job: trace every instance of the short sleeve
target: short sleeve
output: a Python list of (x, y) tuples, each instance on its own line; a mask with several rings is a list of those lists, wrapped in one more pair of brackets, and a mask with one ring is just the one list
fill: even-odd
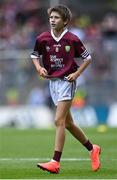
[(75, 41), (74, 42), (75, 56), (76, 57), (82, 57), (80, 58), (85, 59), (89, 56), (90, 56), (89, 52), (87, 50), (84, 45), (79, 38)]
[(40, 58), (38, 57), (42, 54), (41, 43), (38, 38), (37, 40), (36, 38), (36, 42), (35, 43), (33, 52), (31, 54), (31, 58)]

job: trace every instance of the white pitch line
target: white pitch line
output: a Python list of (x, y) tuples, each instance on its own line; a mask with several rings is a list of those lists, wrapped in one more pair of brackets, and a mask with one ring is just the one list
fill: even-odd
[[(48, 161), (51, 159), (47, 158), (0, 158), (0, 161)], [(87, 158), (62, 158), (61, 161), (88, 161), (91, 159)]]
[[(50, 158), (0, 158), (0, 161), (50, 161)], [(61, 161), (90, 161), (90, 159), (88, 158), (62, 158)], [(102, 160), (117, 161), (117, 158), (112, 159), (102, 158), (100, 159)]]

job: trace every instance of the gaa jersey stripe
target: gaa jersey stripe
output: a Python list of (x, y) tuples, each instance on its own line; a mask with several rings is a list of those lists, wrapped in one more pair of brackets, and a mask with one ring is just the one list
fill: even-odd
[(87, 50), (85, 50), (81, 55), (81, 56), (84, 60), (88, 55), (89, 57), (89, 54)]
[(39, 55), (37, 51), (33, 51), (35, 52), (31, 53), (31, 56), (39, 57)]

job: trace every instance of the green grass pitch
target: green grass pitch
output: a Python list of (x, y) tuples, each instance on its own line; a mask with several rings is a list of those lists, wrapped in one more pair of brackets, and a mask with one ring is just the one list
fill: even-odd
[(26, 130), (10, 129), (0, 129), (0, 179), (117, 179), (117, 128), (108, 128), (107, 132), (99, 133), (96, 128), (88, 128), (84, 130), (88, 136), (93, 142), (98, 144), (102, 147), (101, 162), (102, 165), (100, 170), (96, 172), (92, 172), (90, 166), (89, 154), (85, 148), (78, 142), (66, 131), (66, 140), (64, 150), (62, 157), (61, 166), (61, 170), (59, 174), (51, 174), (47, 172), (41, 170), (36, 167), (37, 162), (46, 160), (51, 159), (52, 155), (53, 155), (54, 139), (55, 130), (51, 129), (50, 130), (30, 129)]

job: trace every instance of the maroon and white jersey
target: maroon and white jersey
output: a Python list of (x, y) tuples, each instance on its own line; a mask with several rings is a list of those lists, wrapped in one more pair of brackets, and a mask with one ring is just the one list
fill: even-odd
[(75, 57), (82, 57), (84, 60), (90, 58), (90, 56), (88, 52), (78, 37), (72, 33), (65, 29), (59, 38), (55, 37), (55, 36), (52, 31), (50, 33), (49, 31), (47, 32), (42, 33), (41, 35), (37, 37), (34, 49), (34, 51), (31, 55), (31, 58), (39, 58), (41, 54), (44, 67), (48, 72), (48, 75), (50, 75), (50, 77), (57, 78), (62, 78), (76, 71), (78, 67), (77, 63), (75, 61)]

